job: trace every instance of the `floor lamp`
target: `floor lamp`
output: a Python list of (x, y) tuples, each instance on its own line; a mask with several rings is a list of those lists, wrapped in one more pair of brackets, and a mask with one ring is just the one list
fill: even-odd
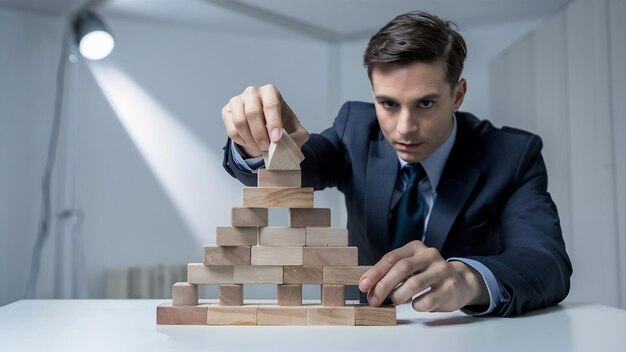
[[(42, 184), (42, 209), (38, 232), (33, 251), (30, 271), (25, 294), (26, 298), (35, 298), (36, 286), (39, 273), (42, 249), (49, 234), (52, 217), (51, 194), (51, 179), (56, 159), (61, 120), (66, 73), (69, 79), (69, 92), (66, 113), (67, 117), (64, 149), (65, 161), (63, 180), (62, 210), (56, 214), (59, 226), (55, 254), (55, 267), (54, 294), (56, 298), (88, 298), (84, 257), (77, 230), (82, 220), (82, 213), (75, 208), (74, 189), (75, 159), (76, 109), (74, 99), (77, 95), (77, 63), (80, 58), (79, 54), (88, 60), (100, 60), (109, 55), (114, 47), (114, 39), (100, 18), (90, 10), (80, 10), (70, 19), (71, 35), (64, 31), (61, 54), (57, 71), (56, 84), (56, 92), (53, 123)], [(68, 60), (70, 64), (70, 70), (66, 72)]]

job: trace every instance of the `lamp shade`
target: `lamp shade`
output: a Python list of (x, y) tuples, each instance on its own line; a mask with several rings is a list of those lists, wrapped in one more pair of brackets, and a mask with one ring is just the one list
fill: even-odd
[(114, 39), (102, 21), (97, 15), (90, 11), (84, 10), (77, 14), (73, 22), (73, 27), (77, 45), (82, 56), (91, 60), (99, 60), (104, 58), (110, 54), (114, 47)]

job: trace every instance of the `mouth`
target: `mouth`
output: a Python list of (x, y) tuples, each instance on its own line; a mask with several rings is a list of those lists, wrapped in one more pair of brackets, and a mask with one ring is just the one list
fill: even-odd
[(396, 142), (394, 143), (397, 149), (404, 151), (412, 151), (418, 148), (422, 143), (402, 142)]

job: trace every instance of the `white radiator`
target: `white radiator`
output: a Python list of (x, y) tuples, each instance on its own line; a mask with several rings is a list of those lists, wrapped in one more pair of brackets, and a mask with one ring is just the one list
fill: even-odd
[(106, 269), (106, 275), (105, 298), (110, 299), (171, 299), (171, 287), (176, 282), (182, 282), (186, 281), (186, 276), (187, 265), (178, 265), (166, 266), (160, 265), (155, 267), (134, 267), (119, 269)]

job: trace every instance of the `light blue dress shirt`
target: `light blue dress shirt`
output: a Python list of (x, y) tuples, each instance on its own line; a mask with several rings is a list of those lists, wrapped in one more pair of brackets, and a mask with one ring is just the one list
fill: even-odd
[[(452, 117), (453, 123), (452, 131), (444, 143), (435, 150), (424, 160), (421, 163), (427, 175), (418, 185), (419, 190), (425, 201), (426, 213), (425, 211), (424, 234), (430, 218), (432, 208), (437, 196), (436, 190), (448, 157), (455, 143), (457, 130), (456, 118), (453, 113)], [(466, 314), (479, 316), (489, 314), (497, 307), (499, 303), (505, 303), (508, 299), (504, 296), (503, 291), (492, 272), (483, 264), (475, 260), (465, 258), (453, 257), (446, 261), (461, 261), (476, 270), (481, 276), (487, 288), (490, 300), (489, 305), (486, 310), (479, 312), (462, 309)], [(231, 143), (231, 152), (235, 163), (240, 169), (254, 173), (261, 167), (265, 165), (262, 156), (244, 159), (240, 150), (235, 143)], [(392, 199), (392, 208), (399, 200), (406, 186), (400, 177), (399, 178)], [(401, 168), (405, 166), (407, 162), (398, 157)]]

